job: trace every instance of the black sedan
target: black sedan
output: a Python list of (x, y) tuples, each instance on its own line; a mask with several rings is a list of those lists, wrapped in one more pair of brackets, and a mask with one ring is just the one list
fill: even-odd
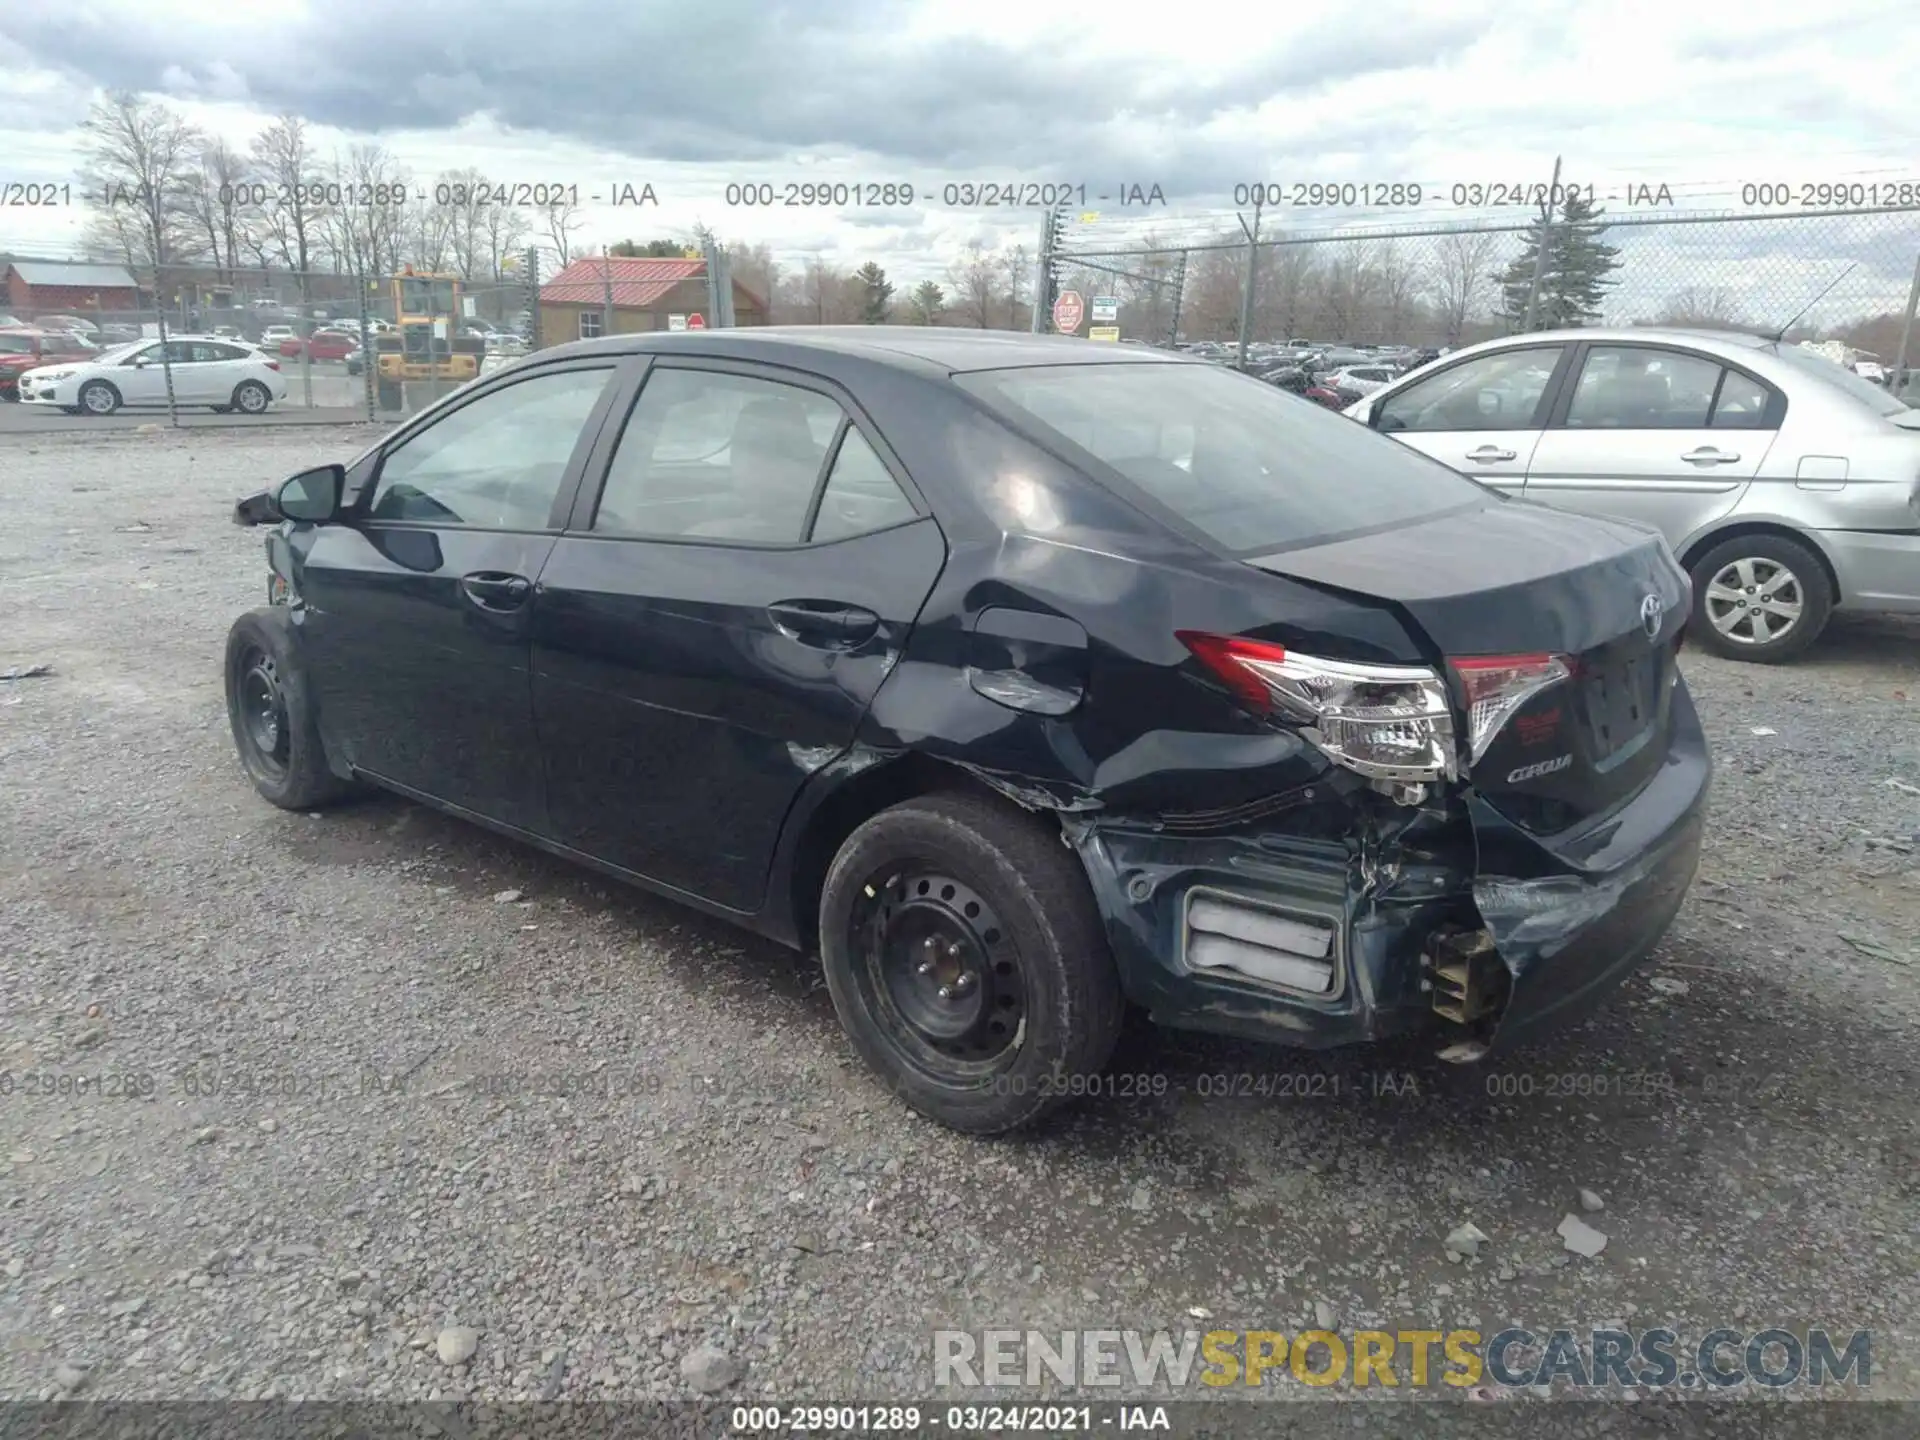
[(1481, 1061), (1590, 1009), (1660, 940), (1696, 871), (1711, 766), (1677, 658), (1689, 581), (1654, 533), (1510, 500), (1378, 434), (1228, 369), (1141, 349), (989, 332), (811, 327), (616, 337), (545, 350), (466, 386), (349, 465), (310, 469), (236, 507), (237, 522), (268, 525), (269, 603), (234, 623), (225, 663), (232, 732), (252, 783), (273, 804), (304, 811), (370, 783), (435, 806), (820, 954), (838, 1013), (862, 1056), (912, 1106), (968, 1132), (1007, 1131), (1072, 1095), (1098, 1090), (1129, 1002), (1163, 1024), (1318, 1047), (1424, 1031), (1449, 1059)]

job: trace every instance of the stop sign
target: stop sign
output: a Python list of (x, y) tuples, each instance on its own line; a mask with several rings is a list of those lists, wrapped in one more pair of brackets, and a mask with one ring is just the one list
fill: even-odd
[(1084, 301), (1077, 291), (1067, 290), (1061, 292), (1053, 305), (1052, 318), (1056, 331), (1063, 334), (1076, 334), (1084, 317)]
[(699, 313), (691, 313), (687, 318), (687, 328), (691, 330), (697, 330), (706, 328), (703, 315)]

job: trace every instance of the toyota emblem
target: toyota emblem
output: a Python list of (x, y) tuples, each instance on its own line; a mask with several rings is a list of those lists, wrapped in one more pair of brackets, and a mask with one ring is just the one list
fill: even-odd
[(1657, 639), (1662, 626), (1664, 611), (1664, 603), (1657, 594), (1648, 594), (1641, 603), (1640, 612), (1641, 623), (1649, 639)]

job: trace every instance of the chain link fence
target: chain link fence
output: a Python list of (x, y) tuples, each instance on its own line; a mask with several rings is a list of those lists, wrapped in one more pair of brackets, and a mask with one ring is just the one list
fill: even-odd
[[(1127, 223), (1069, 225), (1057, 253), (1066, 285), (1097, 301), (1087, 319), (1149, 344), (1225, 342), (1437, 348), (1566, 323), (1742, 329), (1838, 343), (1836, 358), (1877, 362), (1909, 402), (1920, 402), (1920, 339), (1912, 318), (1920, 284), (1920, 208), (1766, 214), (1634, 214), (1577, 221), (1535, 215), (1460, 224), (1287, 229), (1273, 212), (1180, 219), (1178, 244), (1135, 235)], [(11, 311), (24, 326), (80, 334), (81, 353), (31, 357), (37, 362), (88, 367), (94, 389), (55, 397), (73, 413), (144, 412), (182, 424), (291, 420), (347, 423), (401, 419), (541, 342), (528, 275), (414, 287), (401, 316), (399, 277), (318, 271), (221, 274), (190, 267), (143, 278), (140, 308), (115, 308), (108, 295), (60, 295), (61, 303)], [(0, 396), (10, 358), (0, 352)]]
[(1357, 227), (1294, 233), (1275, 229), (1272, 215), (1248, 216), (1213, 238), (1177, 245), (1113, 242), (1094, 224), (1070, 232), (1060, 252), (1067, 286), (1117, 301), (1121, 336), (1158, 344), (1240, 340), (1243, 314), (1249, 342), (1443, 347), (1563, 324), (1666, 325), (1773, 333), (1786, 327), (1786, 339), (1836, 340), (1891, 372), (1902, 362), (1920, 366), (1920, 338), (1913, 335), (1914, 298), (1920, 287), (1920, 209), (1866, 209), (1782, 214), (1600, 217), (1592, 223), (1524, 219), (1457, 226)]
[[(80, 416), (130, 414), (180, 425), (290, 421), (345, 424), (398, 420), (425, 408), (484, 371), (526, 351), (527, 290), (513, 280), (420, 287), (401, 317), (395, 277), (315, 272), (277, 272), (251, 278), (163, 276), (140, 285), (141, 306), (119, 306), (111, 294), (57, 294), (48, 304), (7, 306), (8, 325), (0, 328), (0, 382), (11, 368), (38, 367), (42, 375), (0, 389), (0, 397)], [(48, 369), (71, 375), (42, 383)]]

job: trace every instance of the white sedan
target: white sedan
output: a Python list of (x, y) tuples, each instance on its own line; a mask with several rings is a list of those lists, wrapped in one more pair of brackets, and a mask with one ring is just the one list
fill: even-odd
[(110, 415), (122, 408), (166, 407), (169, 370), (175, 406), (205, 406), (219, 412), (259, 414), (288, 393), (277, 360), (242, 343), (205, 335), (140, 341), (106, 350), (78, 362), (66, 362), (25, 371), (19, 379), (19, 398), (23, 403), (55, 407), (74, 414)]

